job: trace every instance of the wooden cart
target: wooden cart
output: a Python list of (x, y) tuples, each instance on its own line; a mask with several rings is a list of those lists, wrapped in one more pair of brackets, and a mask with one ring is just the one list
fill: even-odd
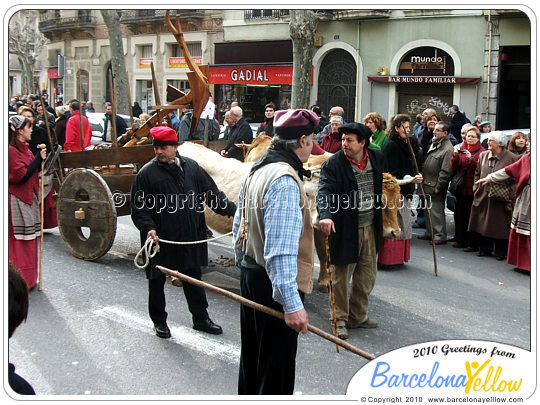
[[(130, 140), (122, 148), (114, 135), (111, 148), (59, 153), (58, 170), (54, 187), (58, 191), (57, 200), (57, 216), (60, 235), (70, 252), (76, 257), (87, 260), (94, 260), (104, 255), (112, 246), (116, 233), (117, 217), (130, 214), (129, 196), (132, 184), (139, 169), (156, 155), (151, 144), (136, 145), (145, 138), (150, 141), (150, 128), (162, 124), (168, 110), (190, 105), (193, 109), (193, 118), (190, 135), (192, 135), (209, 96), (208, 73), (208, 66), (194, 64), (183, 36), (178, 16), (174, 25), (166, 12), (166, 23), (184, 52), (190, 70), (187, 74), (191, 90), (187, 95), (169, 86), (167, 90), (167, 99), (172, 102), (164, 107), (160, 102), (157, 83), (152, 64), (155, 98), (158, 105), (151, 108), (157, 112), (135, 131)], [(224, 149), (224, 141), (209, 142), (205, 141), (205, 145), (216, 151)]]

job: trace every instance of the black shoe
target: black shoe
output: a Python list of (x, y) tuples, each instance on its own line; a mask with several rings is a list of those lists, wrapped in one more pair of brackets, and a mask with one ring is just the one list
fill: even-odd
[(156, 335), (158, 337), (166, 339), (171, 337), (171, 333), (166, 323), (163, 324), (155, 325), (154, 326), (154, 331)]
[(477, 256), (482, 257), (489, 257), (493, 256), (491, 252), (478, 251)]
[(496, 260), (498, 261), (502, 261), (506, 259), (506, 256), (500, 255), (502, 256), (496, 256)]
[(213, 237), (213, 233), (212, 230), (210, 230), (207, 226), (206, 230), (206, 234), (207, 238), (211, 238)]
[(205, 332), (211, 334), (218, 335), (223, 333), (223, 331), (221, 327), (213, 322), (212, 320), (208, 318), (209, 319), (203, 320), (205, 321), (194, 322), (193, 327), (193, 329)]

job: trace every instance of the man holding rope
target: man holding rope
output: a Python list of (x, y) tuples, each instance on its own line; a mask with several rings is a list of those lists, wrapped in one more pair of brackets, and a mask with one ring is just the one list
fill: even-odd
[(237, 264), (241, 270), (240, 290), (243, 297), (284, 313), (285, 322), (244, 305), (241, 308), (241, 351), (238, 394), (293, 394), (298, 332), (307, 333), (309, 323), (308, 315), (303, 305), (304, 293), (311, 293), (313, 282), (313, 258), (314, 244), (309, 205), (302, 183), (302, 176), (311, 176), (302, 166), (308, 160), (313, 146), (313, 132), (320, 119), (312, 111), (304, 109), (276, 111), (274, 122), (274, 137), (270, 147), (263, 157), (254, 164), (250, 173), (243, 183), (239, 197), (240, 206), (236, 214), (233, 229)]
[[(159, 252), (151, 258), (146, 268), (149, 289), (148, 308), (150, 317), (153, 322), (156, 335), (161, 338), (170, 338), (171, 334), (167, 324), (167, 317), (164, 287), (166, 276), (154, 266), (159, 265), (175, 269), (196, 279), (201, 280), (201, 266), (208, 265), (207, 242), (192, 244), (177, 244), (177, 242), (188, 242), (206, 240), (206, 225), (204, 215), (204, 203), (219, 215), (233, 216), (237, 208), (218, 188), (210, 176), (193, 160), (179, 155), (177, 151), (178, 143), (176, 131), (167, 126), (158, 126), (150, 130), (156, 156), (139, 171), (132, 186), (130, 200), (133, 222), (140, 232), (142, 246), (149, 237), (156, 243), (163, 239), (159, 246)], [(207, 311), (208, 305), (204, 288), (184, 282), (183, 287), (189, 311), (192, 315), (194, 329), (213, 334), (222, 334), (222, 328), (211, 320)]]

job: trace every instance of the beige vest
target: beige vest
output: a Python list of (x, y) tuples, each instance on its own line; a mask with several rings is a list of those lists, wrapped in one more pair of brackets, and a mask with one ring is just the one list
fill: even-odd
[[(314, 261), (314, 243), (309, 206), (309, 201), (304, 191), (302, 183), (298, 175), (291, 166), (286, 163), (273, 163), (265, 166), (246, 178), (244, 182), (241, 223), (235, 243), (235, 247), (254, 260), (260, 267), (266, 267), (263, 255), (265, 238), (264, 231), (264, 212), (263, 199), (268, 189), (273, 182), (280, 177), (288, 175), (294, 178), (300, 189), (300, 208), (302, 212), (302, 230), (299, 241), (299, 248), (297, 261), (298, 271), (296, 280), (300, 291), (307, 293), (311, 293), (313, 285)], [(289, 207), (284, 209), (293, 209), (296, 207)], [(287, 228), (282, 231), (287, 233)]]

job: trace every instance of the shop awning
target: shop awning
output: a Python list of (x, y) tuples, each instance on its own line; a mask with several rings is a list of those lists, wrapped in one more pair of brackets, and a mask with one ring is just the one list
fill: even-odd
[(446, 76), (393, 76), (378, 75), (374, 76), (368, 76), (368, 82), (389, 83), (396, 83), (419, 84), (476, 84), (480, 82), (480, 77), (468, 77)]

